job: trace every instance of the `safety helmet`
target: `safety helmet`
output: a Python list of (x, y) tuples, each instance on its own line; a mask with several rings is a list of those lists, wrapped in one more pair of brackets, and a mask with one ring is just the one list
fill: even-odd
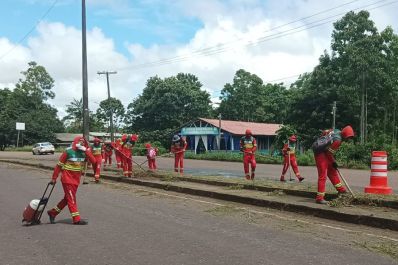
[(175, 135), (174, 135), (172, 139), (173, 144), (174, 143), (179, 142), (181, 138), (179, 137), (181, 136)]
[(132, 137), (130, 138), (132, 142), (136, 142), (138, 139), (138, 135), (134, 134), (130, 136)]
[(101, 142), (101, 140), (99, 138), (95, 137), (93, 141), (93, 142), (97, 144)]
[(151, 148), (151, 144), (150, 143), (146, 143), (145, 146), (146, 150), (147, 149)]
[(294, 142), (298, 141), (297, 140), (297, 136), (295, 135), (293, 135), (289, 137), (289, 141)]
[(354, 133), (353, 128), (349, 125), (345, 126), (341, 131), (341, 135), (343, 139), (345, 139), (354, 137)]
[(121, 140), (123, 143), (127, 141), (127, 134), (123, 134), (121, 138)]
[(77, 149), (76, 145), (80, 143), (80, 142), (84, 142), (84, 146), (88, 147), (87, 146), (86, 142), (83, 136), (76, 136), (73, 141), (72, 144), (72, 148), (75, 152)]
[(245, 134), (246, 135), (252, 135), (252, 131), (250, 129), (246, 129)]

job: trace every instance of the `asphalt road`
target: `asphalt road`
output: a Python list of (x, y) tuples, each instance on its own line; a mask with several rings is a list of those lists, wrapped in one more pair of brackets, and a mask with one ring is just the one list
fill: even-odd
[[(236, 162), (214, 161), (199, 160), (185, 159), (184, 162), (185, 173), (195, 175), (235, 177), (243, 178), (243, 164)], [(363, 192), (365, 187), (369, 185), (370, 179), (370, 170), (339, 169), (349, 184), (354, 190)], [(0, 158), (11, 158), (26, 159), (38, 161), (49, 160), (54, 162), (54, 167), (60, 154), (50, 155), (32, 155), (32, 153), (26, 152), (0, 152)], [(258, 164), (256, 171), (256, 179), (269, 179), (278, 181), (282, 170), (282, 165)], [(317, 171), (316, 167), (308, 166), (299, 166), (300, 174), (306, 178), (304, 182), (317, 183)], [(159, 170), (173, 171), (174, 163), (173, 158), (157, 157), (157, 163)], [(390, 171), (388, 174), (388, 185), (393, 188), (394, 192), (398, 193), (398, 171)], [(146, 157), (134, 157), (134, 159), (137, 163), (141, 163), (145, 161)], [(145, 162), (142, 167), (146, 168), (147, 164)], [(329, 180), (326, 185), (331, 185)], [(289, 178), (289, 172), (286, 177)], [(294, 175), (292, 171), (293, 177), (294, 179)]]
[[(49, 224), (45, 214), (41, 225), (26, 227), (21, 225), (21, 216), (24, 208), (30, 200), (41, 195), (49, 178), (49, 171), (4, 163), (0, 163), (0, 208), (3, 215), (0, 222), (0, 264), (18, 265), (41, 264), (94, 264), (98, 265), (139, 264), (207, 264), (240, 264), (340, 264), (397, 264), (398, 256), (395, 260), (385, 255), (390, 248), (395, 254), (398, 247), (398, 233), (378, 230), (363, 231), (370, 228), (352, 227), (336, 228), (336, 224), (321, 220), (304, 221), (265, 209), (243, 210), (234, 204), (230, 205), (212, 200), (148, 189), (117, 183), (106, 182), (80, 186), (77, 196), (81, 215), (89, 220), (89, 226), (73, 226), (67, 208), (58, 216), (56, 224)], [(62, 196), (62, 190), (58, 182), (48, 206), (54, 206)], [(371, 252), (372, 246), (383, 246), (378, 248), (382, 253)]]

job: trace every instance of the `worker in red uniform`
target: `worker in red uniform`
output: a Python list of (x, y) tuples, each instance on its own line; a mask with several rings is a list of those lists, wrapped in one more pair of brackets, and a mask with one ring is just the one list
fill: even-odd
[(130, 179), (133, 175), (133, 160), (132, 162), (133, 148), (137, 140), (138, 140), (138, 136), (135, 134), (131, 135), (127, 135), (125, 133), (122, 137), (122, 149), (121, 149), (123, 164), (123, 175), (126, 177), (130, 177)]
[(156, 156), (158, 152), (158, 149), (154, 147), (152, 147), (150, 143), (146, 143), (145, 146), (146, 150), (146, 154), (148, 163), (148, 166), (149, 170), (154, 171), (156, 171), (157, 168), (156, 163)]
[(287, 180), (285, 180), (285, 175), (290, 166), (291, 166), (299, 182), (303, 181), (304, 179), (300, 174), (297, 163), (295, 154), (296, 144), (297, 139), (296, 135), (293, 135), (288, 138), (287, 144), (286, 142), (283, 147), (282, 152), (284, 159), (284, 163), (281, 176), (279, 180), (283, 182)]
[(179, 134), (175, 134), (172, 139), (171, 152), (174, 153), (175, 157), (174, 166), (174, 171), (176, 172), (180, 172), (180, 174), (184, 174), (184, 163), (183, 161), (184, 157), (184, 153), (187, 147), (187, 143), (185, 139)]
[(122, 146), (121, 142), (122, 142), (121, 138), (118, 138), (114, 143), (113, 141), (112, 146), (115, 151), (115, 157), (117, 165), (117, 169), (118, 168), (122, 169), (123, 168), (122, 161), (123, 161), (121, 153), (121, 146)]
[(77, 206), (76, 193), (79, 185), (83, 167), (82, 164), (88, 160), (95, 166), (96, 160), (92, 154), (87, 142), (82, 136), (75, 137), (71, 147), (67, 148), (60, 157), (52, 176), (51, 184), (55, 185), (55, 184), (60, 172), (62, 172), (61, 181), (64, 192), (64, 198), (53, 208), (47, 212), (51, 223), (55, 223), (55, 218), (67, 204), (73, 220), (73, 224), (78, 225), (86, 225), (87, 221), (81, 219)]
[(112, 153), (113, 155), (112, 147), (110, 142), (106, 142), (103, 146), (103, 151), (104, 167), (108, 166), (109, 168), (112, 164)]
[(93, 167), (94, 173), (95, 182), (98, 183), (100, 183), (99, 182), (101, 167), (103, 160), (103, 148), (100, 139), (95, 137), (91, 146), (91, 150), (93, 155), (96, 160), (95, 167)]
[(323, 132), (323, 137), (318, 138), (318, 139), (313, 145), (313, 149), (317, 168), (318, 172), (318, 190), (316, 198), (316, 203), (323, 204), (327, 204), (327, 201), (324, 199), (325, 195), (326, 177), (328, 177), (340, 195), (341, 194), (346, 193), (346, 189), (342, 184), (339, 177), (337, 170), (338, 166), (335, 159), (334, 154), (339, 148), (343, 140), (347, 140), (354, 137), (354, 132), (352, 127), (348, 125), (341, 130), (328, 130)]
[[(252, 135), (252, 133), (250, 129), (246, 129), (245, 134), (240, 140), (240, 151), (243, 152), (243, 159), (245, 178), (248, 180), (254, 180), (256, 166), (255, 153), (257, 149), (257, 145), (256, 140)], [(251, 167), (251, 175), (249, 172), (249, 163)]]

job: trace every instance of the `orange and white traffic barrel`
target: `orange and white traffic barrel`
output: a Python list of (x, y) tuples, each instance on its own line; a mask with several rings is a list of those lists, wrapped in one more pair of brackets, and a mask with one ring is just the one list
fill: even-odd
[(365, 188), (365, 193), (382, 194), (392, 194), (392, 188), (388, 187), (387, 180), (388, 182), (387, 173), (388, 172), (387, 165), (388, 167), (387, 158), (387, 153), (384, 151), (373, 151), (371, 161), (371, 168), (370, 185)]

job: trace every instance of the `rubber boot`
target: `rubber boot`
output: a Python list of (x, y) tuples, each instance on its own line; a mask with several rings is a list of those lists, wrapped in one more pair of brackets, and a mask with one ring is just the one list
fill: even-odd
[(84, 220), (79, 220), (79, 221), (72, 223), (75, 225), (88, 225), (88, 222)]

